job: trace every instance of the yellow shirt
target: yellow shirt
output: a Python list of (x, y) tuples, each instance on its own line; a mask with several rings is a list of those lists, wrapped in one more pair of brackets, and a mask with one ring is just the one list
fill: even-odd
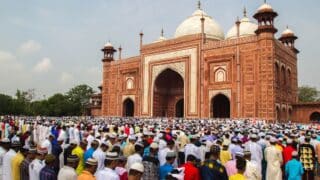
[(20, 165), (24, 159), (24, 155), (23, 157), (22, 153), (18, 152), (13, 158), (11, 162), (12, 175), (13, 179), (14, 180), (20, 180)]
[(79, 163), (76, 169), (76, 171), (78, 175), (81, 174), (84, 168), (85, 163), (84, 160), (84, 153), (83, 149), (79, 146), (78, 146), (72, 150), (72, 155), (74, 155), (78, 156), (79, 160)]
[(281, 146), (277, 144), (275, 145), (276, 149), (280, 150), (282, 153), (283, 150), (282, 146)]
[(227, 150), (222, 150), (220, 154), (220, 160), (223, 166), (224, 164), (225, 166), (225, 163), (232, 159), (231, 153)]
[(238, 174), (233, 175), (229, 177), (229, 180), (246, 180), (245, 176), (242, 174), (236, 173)]
[(126, 158), (127, 157), (135, 153), (135, 149), (133, 144), (129, 142), (128, 145), (127, 143), (123, 150), (123, 154)]

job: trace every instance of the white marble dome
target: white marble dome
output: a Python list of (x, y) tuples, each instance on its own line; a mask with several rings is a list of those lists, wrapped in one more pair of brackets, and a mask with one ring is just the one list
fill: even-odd
[(113, 45), (109, 42), (108, 42), (103, 46), (106, 47), (113, 47)]
[[(253, 22), (247, 17), (245, 15), (240, 21), (239, 32), (239, 36), (242, 37), (248, 36), (255, 35), (255, 31), (257, 30), (258, 26), (258, 25)], [(228, 32), (226, 36), (226, 39), (232, 39), (237, 38), (237, 25), (235, 24)]]
[(257, 11), (259, 12), (272, 11), (273, 11), (273, 9), (271, 5), (266, 3), (265, 3), (259, 7)]
[(281, 35), (283, 36), (294, 35), (294, 32), (290, 29), (287, 27), (282, 33)]
[(222, 29), (218, 23), (211, 17), (206, 14), (205, 12), (200, 9), (197, 9), (194, 13), (180, 24), (176, 30), (175, 33), (174, 37), (176, 38), (181, 37), (187, 35), (197, 34), (201, 33), (201, 21), (202, 15), (205, 19), (204, 24), (204, 31), (206, 35), (207, 38), (210, 38), (218, 40), (223, 40), (224, 38), (224, 33)]

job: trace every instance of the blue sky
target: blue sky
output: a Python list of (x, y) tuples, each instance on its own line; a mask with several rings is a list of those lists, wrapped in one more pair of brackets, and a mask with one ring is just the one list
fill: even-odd
[[(176, 28), (184, 19), (191, 15), (196, 8), (197, 0), (66, 0), (0, 0), (0, 93), (13, 95), (17, 89), (27, 90), (25, 89), (35, 88), (38, 98), (51, 95), (57, 92), (65, 92), (70, 88), (78, 84), (85, 83), (95, 88), (100, 84), (102, 67), (101, 60), (102, 54), (100, 49), (109, 39), (115, 47), (123, 46), (123, 57), (138, 55), (139, 39), (139, 32), (143, 30), (145, 43), (152, 42), (159, 37), (161, 29), (163, 27), (166, 38), (172, 38)], [(320, 89), (320, 47), (320, 34), (320, 0), (303, 1), (299, 0), (267, 0), (279, 14), (275, 23), (279, 31), (277, 38), (287, 25), (294, 31), (299, 38), (296, 45), (301, 52), (298, 56), (299, 85), (307, 85), (314, 86)], [(237, 16), (241, 17), (245, 6), (251, 19), (257, 8), (262, 4), (264, 0), (201, 0), (202, 8), (220, 24), (225, 33), (232, 27)]]

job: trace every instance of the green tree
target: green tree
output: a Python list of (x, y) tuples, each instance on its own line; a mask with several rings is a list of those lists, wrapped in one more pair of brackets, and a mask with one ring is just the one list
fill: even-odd
[(71, 106), (73, 114), (76, 115), (80, 115), (84, 113), (84, 109), (86, 104), (88, 103), (90, 98), (94, 92), (92, 88), (90, 86), (83, 84), (81, 85), (79, 85), (69, 90), (66, 94), (68, 98), (72, 104)]
[(48, 102), (48, 107), (47, 109), (49, 110), (48, 113), (49, 116), (61, 116), (72, 115), (71, 108), (71, 104), (69, 100), (68, 101), (68, 97), (60, 93), (57, 93), (50, 97), (49, 98), (47, 104)]
[(0, 94), (0, 115), (3, 115), (12, 114), (12, 105), (13, 101), (12, 97), (4, 94)]
[(306, 86), (302, 86), (298, 88), (298, 92), (299, 102), (314, 102), (320, 100), (319, 98), (319, 94), (320, 94), (318, 90), (314, 87)]

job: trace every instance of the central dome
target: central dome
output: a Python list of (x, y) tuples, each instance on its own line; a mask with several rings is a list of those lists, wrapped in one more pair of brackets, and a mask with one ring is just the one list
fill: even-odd
[(210, 38), (218, 40), (223, 40), (224, 38), (224, 33), (222, 29), (218, 23), (211, 17), (206, 14), (205, 12), (200, 9), (197, 9), (194, 13), (180, 24), (176, 30), (174, 37), (176, 38), (181, 37), (187, 35), (197, 34), (201, 33), (201, 21), (202, 15), (205, 19), (204, 24), (204, 34), (205, 32), (207, 38)]

